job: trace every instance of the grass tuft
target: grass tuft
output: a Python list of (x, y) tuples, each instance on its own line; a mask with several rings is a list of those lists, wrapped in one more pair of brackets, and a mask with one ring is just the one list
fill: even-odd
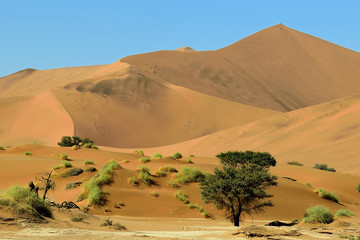
[(317, 205), (306, 210), (305, 215), (303, 219), (303, 222), (308, 223), (323, 223), (328, 224), (334, 221), (334, 219), (333, 215), (330, 211), (329, 209), (324, 206), (320, 205)]
[(355, 214), (349, 210), (345, 209), (340, 209), (336, 211), (335, 216), (338, 217), (348, 217), (355, 216)]
[(303, 164), (299, 162), (295, 161), (290, 161), (286, 163), (289, 165), (294, 165), (299, 166), (303, 166)]
[(85, 160), (83, 164), (86, 165), (94, 165), (96, 164), (92, 161), (94, 160), (87, 160), (89, 159)]
[(139, 161), (143, 163), (146, 163), (150, 161), (150, 158), (146, 157), (144, 158), (140, 158)]
[(154, 153), (151, 157), (151, 159), (159, 159), (163, 158), (163, 155), (160, 153)]
[(181, 184), (186, 184), (194, 182), (200, 182), (204, 177), (204, 176), (203, 172), (199, 169), (197, 168), (185, 167), (180, 170), (180, 172), (176, 175), (177, 177), (177, 182)]
[(332, 193), (325, 190), (321, 188), (319, 188), (315, 190), (315, 192), (319, 197), (339, 203), (338, 197)]

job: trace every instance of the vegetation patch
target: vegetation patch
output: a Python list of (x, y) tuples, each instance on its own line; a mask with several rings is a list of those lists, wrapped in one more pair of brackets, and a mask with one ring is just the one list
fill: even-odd
[(129, 163), (129, 160), (125, 159), (121, 161), (124, 163)]
[(73, 166), (72, 165), (71, 162), (67, 161), (63, 161), (61, 164), (61, 166), (65, 168), (69, 168)]
[(143, 183), (148, 186), (154, 184), (154, 182), (150, 173), (150, 169), (144, 166), (139, 166), (139, 168), (138, 168), (140, 172), (139, 179), (139, 181)]
[(330, 210), (324, 206), (321, 205), (317, 205), (306, 210), (305, 215), (303, 219), (303, 222), (308, 223), (320, 223), (329, 224), (334, 221), (334, 217)]
[(144, 154), (143, 150), (134, 150), (134, 152), (132, 153), (142, 156), (144, 156)]
[(172, 156), (174, 159), (178, 159), (182, 158), (182, 154), (179, 152), (177, 152), (172, 155)]
[(178, 172), (175, 168), (170, 166), (165, 166), (167, 167), (162, 167), (156, 170), (155, 175), (159, 177), (163, 177), (167, 175), (169, 173), (174, 173)]
[(194, 164), (191, 158), (188, 158), (187, 161), (188, 164)]
[(328, 164), (315, 164), (313, 168), (316, 169), (327, 171), (333, 172), (337, 172), (336, 171), (334, 168), (330, 168), (326, 165)]
[(63, 136), (60, 142), (56, 143), (61, 147), (67, 147), (78, 146), (80, 147), (86, 145), (91, 147), (94, 145), (94, 141), (88, 138), (81, 139), (80, 137), (74, 136)]
[(66, 177), (74, 176), (77, 176), (84, 172), (84, 170), (80, 168), (74, 168), (69, 170), (68, 170), (61, 175), (65, 178)]
[(175, 191), (174, 196), (178, 199), (183, 203), (186, 204), (189, 208), (193, 209), (197, 209), (201, 213), (203, 217), (208, 218), (209, 216), (207, 212), (200, 206), (197, 204), (192, 203), (188, 200), (188, 196), (183, 192), (185, 191), (180, 190), (176, 192)]
[(151, 157), (151, 159), (159, 159), (163, 158), (163, 155), (160, 153), (154, 153)]
[(96, 164), (92, 161), (94, 160), (87, 160), (89, 159), (85, 160), (83, 164), (86, 165), (94, 165)]
[(339, 203), (338, 197), (332, 193), (325, 190), (321, 188), (319, 188), (315, 190), (315, 192), (319, 197)]
[(137, 179), (133, 176), (131, 176), (128, 181), (129, 181), (130, 184), (134, 185), (138, 185), (139, 183)]
[(85, 216), (83, 215), (78, 215), (76, 216), (72, 216), (71, 219), (72, 222), (80, 222), (84, 220), (85, 218)]
[(349, 210), (345, 209), (340, 209), (336, 211), (335, 216), (338, 217), (350, 217), (355, 216), (355, 214)]
[(179, 185), (176, 183), (177, 182), (172, 179), (170, 179), (169, 184), (171, 187), (176, 189), (179, 188)]
[(68, 155), (65, 153), (61, 153), (59, 157), (60, 159), (64, 160), (68, 160)]
[(98, 174), (97, 174), (84, 184), (84, 188), (83, 191), (78, 198), (78, 202), (87, 198), (89, 204), (102, 205), (106, 202), (106, 192), (101, 189), (102, 186), (110, 184), (112, 180), (114, 173), (115, 170), (121, 168), (120, 164), (114, 160), (111, 160), (105, 164)]
[(87, 172), (95, 172), (98, 170), (94, 167), (88, 167), (84, 170)]
[(152, 195), (155, 197), (159, 197), (159, 194), (156, 192), (152, 192), (151, 196)]
[(16, 214), (33, 218), (43, 219), (43, 217), (51, 217), (53, 216), (50, 208), (46, 202), (38, 196), (35, 192), (31, 192), (28, 188), (18, 185), (13, 185), (2, 193), (0, 197), (0, 205), (7, 208)]
[(4, 150), (6, 149), (2, 146), (0, 146), (0, 150)]
[(299, 166), (303, 166), (303, 164), (299, 162), (295, 161), (290, 161), (286, 163), (289, 165), (294, 165)]
[(356, 188), (357, 192), (359, 192), (360, 194), (360, 183)]
[(30, 152), (25, 152), (24, 155), (27, 156), (32, 156), (32, 153)]
[(81, 185), (82, 182), (70, 182), (72, 183), (67, 183), (65, 186), (65, 190), (67, 190), (75, 188)]
[(143, 163), (146, 163), (150, 161), (150, 158), (146, 157), (144, 158), (140, 158), (139, 161)]
[(201, 170), (197, 168), (185, 167), (180, 170), (180, 172), (176, 175), (177, 179), (177, 182), (181, 184), (186, 184), (194, 182), (199, 182), (203, 180), (205, 175), (204, 174)]

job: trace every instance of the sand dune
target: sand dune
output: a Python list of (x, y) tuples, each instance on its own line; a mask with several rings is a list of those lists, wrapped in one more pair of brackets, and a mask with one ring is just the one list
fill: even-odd
[[(308, 166), (312, 166), (316, 163), (325, 163), (343, 172), (359, 174), (360, 166), (358, 159), (359, 151), (358, 147), (360, 139), (358, 128), (359, 128), (358, 120), (360, 116), (360, 94), (350, 97), (278, 115), (208, 135), (200, 138), (177, 144), (156, 148), (148, 149), (144, 149), (146, 153), (161, 152), (168, 154), (178, 151), (188, 154), (193, 154), (201, 156), (213, 156), (222, 151), (235, 150), (245, 150), (250, 149), (262, 151), (267, 151), (273, 154), (279, 162), (299, 161)], [(119, 151), (126, 151), (124, 148)]]

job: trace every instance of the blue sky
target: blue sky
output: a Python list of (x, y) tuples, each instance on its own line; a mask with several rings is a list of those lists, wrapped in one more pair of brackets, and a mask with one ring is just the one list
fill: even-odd
[(215, 50), (226, 46), (267, 27), (281, 23), (292, 28), (324, 39), (359, 52), (360, 48), (360, 1), (304, 0), (273, 1), (239, 0), (206, 1), (200, 0), (130, 0), (126, 1), (104, 0), (100, 1), (82, 0), (0, 0), (0, 76), (4, 76), (26, 68), (45, 69), (62, 67), (107, 64), (129, 55), (160, 50), (170, 50), (185, 46), (190, 46), (196, 50)]

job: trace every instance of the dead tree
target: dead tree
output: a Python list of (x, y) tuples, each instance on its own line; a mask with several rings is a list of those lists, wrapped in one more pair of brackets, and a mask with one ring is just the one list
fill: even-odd
[(44, 172), (39, 175), (36, 177), (36, 181), (38, 181), (43, 188), (44, 189), (43, 198), (45, 201), (47, 193), (50, 189), (54, 190), (55, 186), (55, 181), (51, 179), (51, 175), (53, 171), (49, 172)]

